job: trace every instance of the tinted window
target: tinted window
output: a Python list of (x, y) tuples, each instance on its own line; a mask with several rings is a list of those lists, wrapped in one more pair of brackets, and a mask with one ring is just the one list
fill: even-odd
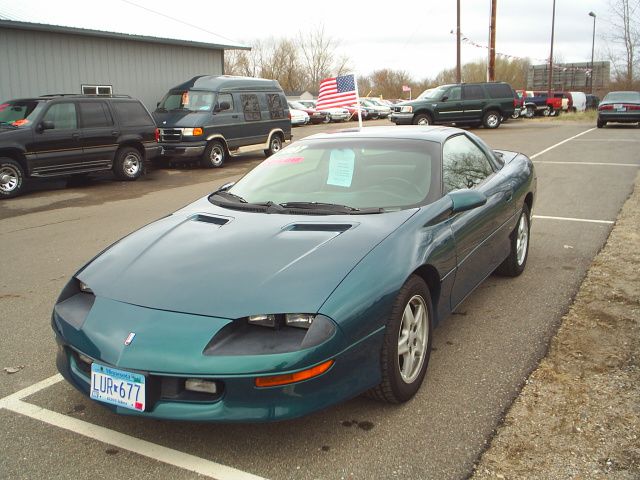
[(44, 116), (42, 121), (51, 121), (54, 125), (54, 129), (58, 130), (65, 129), (77, 129), (76, 105), (72, 103), (59, 103), (51, 106)]
[(261, 114), (260, 107), (257, 95), (253, 94), (241, 94), (241, 99), (244, 115), (246, 121), (254, 121), (261, 120)]
[(217, 110), (220, 111), (225, 111), (220, 109), (220, 105), (225, 102), (228, 103), (229, 107), (226, 111), (232, 111), (234, 110), (234, 105), (232, 95), (227, 93), (222, 93), (218, 95), (217, 104)]
[(482, 150), (464, 135), (459, 135), (448, 140), (445, 144), (443, 150), (443, 181), (445, 193), (458, 189), (473, 188), (494, 172), (489, 161)]
[(120, 121), (123, 126), (137, 126), (154, 124), (153, 121), (141, 103), (137, 102), (113, 102), (112, 105)]
[(278, 94), (268, 94), (266, 95), (268, 107), (270, 113), (271, 119), (280, 119), (285, 117), (285, 112), (284, 108), (285, 103), (282, 97)]
[(38, 104), (36, 101), (11, 101), (4, 103), (0, 103), (0, 124), (4, 123), (11, 124), (15, 126), (20, 126), (27, 125), (31, 122), (30, 118)]
[(84, 128), (100, 127), (105, 127), (113, 125), (113, 122), (110, 114), (107, 109), (108, 108), (104, 102), (81, 102), (79, 105), (80, 112), (82, 120), (82, 124)]
[(465, 100), (469, 100), (484, 99), (484, 93), (480, 85), (463, 85), (463, 95)]
[(512, 98), (513, 96), (512, 88), (508, 84), (498, 83), (488, 83), (484, 85), (490, 98)]

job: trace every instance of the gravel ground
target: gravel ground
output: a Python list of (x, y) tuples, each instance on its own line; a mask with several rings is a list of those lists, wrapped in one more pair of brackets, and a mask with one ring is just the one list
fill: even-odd
[(640, 479), (640, 175), (637, 175), (634, 194), (625, 203), (606, 245), (595, 259), (570, 310), (564, 318), (546, 356), (525, 382), (523, 390), (510, 409), (475, 469), (472, 479)]

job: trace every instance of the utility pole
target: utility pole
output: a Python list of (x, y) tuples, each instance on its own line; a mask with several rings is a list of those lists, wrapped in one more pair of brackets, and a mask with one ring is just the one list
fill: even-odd
[(596, 18), (596, 14), (591, 10), (588, 15), (593, 17), (593, 29), (592, 46), (590, 71), (589, 86), (589, 93), (592, 94), (593, 92), (594, 64), (594, 52), (595, 38)]
[(556, 0), (553, 0), (552, 26), (551, 37), (551, 44), (549, 60), (548, 83), (548, 97), (551, 97), (552, 92), (553, 70), (553, 53), (554, 39), (555, 17), (555, 10)]
[(489, 56), (488, 65), (487, 80), (491, 82), (495, 81), (495, 65), (496, 53), (495, 49), (496, 39), (496, 16), (497, 0), (491, 0), (491, 17), (489, 39)]
[(460, 23), (461, 25), (460, 18), (460, 0), (457, 0), (457, 28), (456, 32), (457, 38), (457, 53), (456, 76), (456, 82), (461, 84), (461, 32)]

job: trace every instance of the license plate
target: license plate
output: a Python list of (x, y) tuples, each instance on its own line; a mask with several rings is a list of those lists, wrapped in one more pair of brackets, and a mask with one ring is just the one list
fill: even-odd
[(141, 374), (121, 370), (110, 367), (104, 366), (94, 362), (91, 367), (91, 381), (90, 398), (107, 403), (126, 408), (138, 411), (144, 411), (145, 407), (145, 376)]
[(614, 104), (614, 109), (618, 111), (626, 111), (626, 107), (621, 104)]

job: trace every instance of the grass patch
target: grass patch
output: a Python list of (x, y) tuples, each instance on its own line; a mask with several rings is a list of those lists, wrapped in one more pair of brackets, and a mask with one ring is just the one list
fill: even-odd
[(571, 121), (585, 121), (596, 122), (597, 118), (597, 110), (589, 110), (582, 112), (562, 112), (558, 117), (554, 117), (558, 120)]

